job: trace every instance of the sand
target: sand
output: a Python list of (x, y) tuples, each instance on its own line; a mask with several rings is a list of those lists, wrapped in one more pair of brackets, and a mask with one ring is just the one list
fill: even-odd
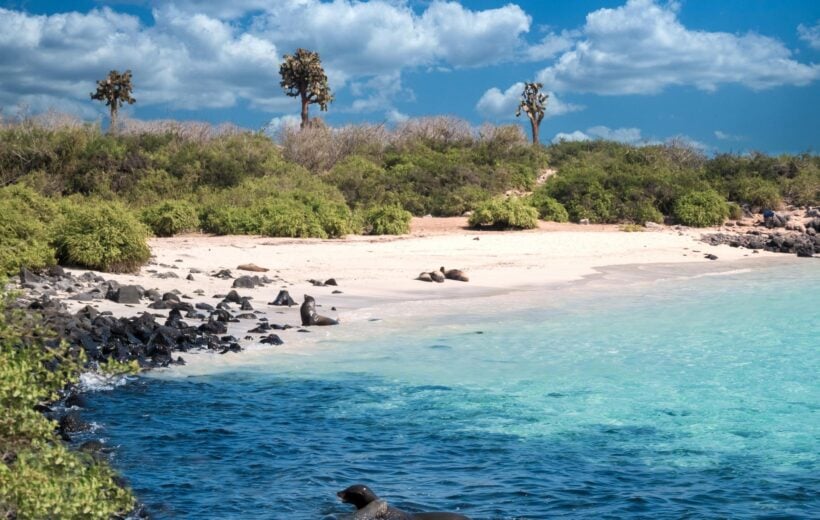
[[(164, 291), (179, 290), (193, 301), (220, 302), (213, 296), (229, 292), (232, 281), (209, 276), (216, 271), (228, 268), (235, 275), (266, 275), (278, 281), (256, 289), (238, 289), (241, 296), (251, 296), (254, 308), (263, 311), (271, 322), (300, 326), (298, 306), (290, 309), (266, 305), (285, 287), (299, 304), (306, 293), (316, 297), (320, 313), (342, 319), (341, 327), (312, 327), (314, 334), (300, 334), (293, 329), (280, 334), (286, 343), (285, 351), (321, 340), (355, 337), (357, 323), (392, 314), (420, 318), (429, 313), (456, 312), (467, 298), (473, 305), (481, 299), (570, 282), (593, 275), (608, 266), (628, 266), (627, 270), (653, 264), (703, 264), (741, 266), (747, 259), (792, 257), (723, 246), (710, 246), (696, 240), (705, 230), (663, 228), (641, 232), (624, 232), (617, 226), (589, 226), (548, 223), (535, 230), (502, 232), (469, 230), (463, 218), (418, 218), (413, 221), (411, 234), (399, 237), (374, 237), (352, 236), (337, 240), (277, 239), (264, 237), (188, 235), (150, 240), (153, 260), (137, 274), (104, 275), (123, 284), (135, 284)], [(470, 278), (470, 282), (425, 283), (414, 279), (422, 272), (442, 267), (463, 269)], [(110, 310), (117, 315), (135, 315), (146, 306), (127, 306), (104, 300), (95, 304), (101, 310)], [(242, 272), (236, 267), (249, 262), (271, 270), (266, 273)], [(256, 321), (248, 320), (229, 331), (241, 339)], [(336, 279), (339, 287), (314, 287), (308, 279)], [(174, 272), (179, 278), (159, 279), (156, 274)], [(193, 282), (185, 279), (192, 268), (201, 272), (193, 274)], [(243, 340), (243, 347), (256, 346), (252, 340)], [(705, 258), (706, 253), (718, 256), (717, 262)], [(78, 308), (85, 304), (72, 301), (71, 306)]]

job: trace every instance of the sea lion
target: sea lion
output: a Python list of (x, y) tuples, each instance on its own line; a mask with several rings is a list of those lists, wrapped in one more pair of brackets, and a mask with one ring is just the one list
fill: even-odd
[(469, 281), (469, 277), (462, 271), (458, 269), (453, 269), (447, 270), (442, 266), (440, 269), (446, 279), (467, 282)]
[(238, 266), (237, 269), (240, 270), (255, 272), (267, 272), (270, 270), (267, 268), (261, 267), (251, 263), (249, 264), (243, 264)]
[(287, 305), (289, 307), (297, 303), (292, 299), (287, 290), (280, 290), (275, 300), (268, 305), (279, 306), (283, 306)]
[(357, 509), (353, 516), (353, 520), (471, 520), (462, 514), (444, 512), (409, 513), (391, 506), (385, 501), (381, 499), (371, 490), (366, 485), (356, 484), (338, 492), (337, 496), (345, 503), (353, 504)]
[(432, 282), (433, 280), (429, 272), (423, 272), (421, 273), (420, 273), (416, 280), (427, 282)]
[(443, 283), (445, 280), (444, 274), (440, 271), (433, 271), (429, 273), (428, 273), (433, 281), (439, 283)]
[(318, 315), (315, 309), (315, 299), (308, 295), (304, 295), (304, 301), (300, 309), (300, 313), (303, 326), (320, 325), (318, 326), (335, 325), (339, 324), (338, 320)]

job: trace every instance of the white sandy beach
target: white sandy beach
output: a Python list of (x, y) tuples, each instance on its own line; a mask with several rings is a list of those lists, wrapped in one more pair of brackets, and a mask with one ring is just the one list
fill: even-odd
[[(581, 279), (594, 274), (606, 266), (644, 266), (656, 264), (702, 264), (719, 269), (742, 268), (745, 260), (768, 258), (792, 259), (790, 255), (760, 252), (726, 246), (710, 246), (696, 240), (705, 231), (667, 228), (642, 232), (623, 232), (616, 226), (583, 226), (571, 224), (544, 224), (537, 230), (511, 232), (465, 230), (466, 219), (416, 218), (410, 235), (398, 237), (372, 237), (352, 236), (338, 240), (300, 240), (259, 237), (190, 235), (150, 240), (153, 260), (137, 274), (104, 275), (119, 282), (167, 291), (178, 290), (195, 301), (204, 301), (213, 305), (221, 301), (212, 297), (230, 291), (232, 281), (208, 276), (221, 269), (230, 269), (234, 276), (264, 274), (278, 281), (264, 287), (237, 290), (243, 296), (250, 296), (255, 310), (261, 311), (273, 323), (286, 323), (297, 327), (280, 333), (286, 345), (277, 349), (289, 351), (322, 338), (350, 339), (362, 331), (351, 325), (390, 315), (423, 318), (425, 314), (457, 313), (465, 301), (540, 288)], [(339, 327), (313, 327), (314, 334), (299, 334), (296, 330), (300, 324), (298, 305), (289, 309), (267, 305), (283, 287), (300, 304), (304, 293), (316, 297), (320, 313), (342, 319)], [(414, 279), (422, 272), (442, 267), (463, 269), (471, 279), (467, 282), (426, 283)], [(134, 315), (144, 306), (123, 306), (106, 300), (95, 304), (101, 310), (111, 310), (117, 315)], [(229, 331), (242, 339), (256, 322), (248, 319)], [(237, 270), (238, 265), (250, 263), (270, 269), (268, 273), (251, 273)], [(313, 287), (307, 280), (335, 278), (339, 287)], [(228, 362), (229, 356), (209, 356), (192, 363)], [(157, 273), (174, 272), (179, 278), (159, 279)], [(185, 279), (191, 269), (199, 270), (191, 281)], [(705, 259), (707, 252), (718, 256), (718, 261)], [(243, 340), (242, 345), (253, 347), (253, 340)], [(71, 302), (74, 311), (85, 303)], [(184, 355), (189, 364), (197, 355)], [(200, 288), (205, 295), (194, 294)]]

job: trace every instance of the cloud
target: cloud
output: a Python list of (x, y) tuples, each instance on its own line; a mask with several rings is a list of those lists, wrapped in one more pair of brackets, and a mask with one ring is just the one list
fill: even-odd
[(583, 37), (577, 41), (572, 49), (560, 55), (555, 63), (538, 73), (538, 79), (550, 88), (559, 91), (574, 91), (616, 95), (623, 94), (656, 94), (671, 86), (690, 85), (705, 91), (713, 91), (723, 84), (737, 83), (755, 90), (765, 89), (783, 85), (807, 85), (820, 77), (820, 65), (799, 63), (792, 58), (791, 52), (781, 41), (753, 33), (738, 35), (728, 33), (690, 30), (678, 20), (678, 3), (660, 5), (653, 0), (628, 0), (625, 5), (612, 9), (602, 9), (589, 13), (581, 32)]
[(570, 133), (566, 133), (562, 132), (557, 133), (552, 140), (553, 143), (558, 143), (563, 141), (570, 142), (588, 141), (593, 139), (589, 135), (581, 131), (577, 130)]
[(541, 61), (550, 59), (563, 52), (572, 48), (576, 39), (580, 36), (580, 32), (576, 31), (562, 31), (560, 34), (550, 33), (546, 36), (537, 44), (529, 46), (525, 52), (525, 56), (529, 59), (535, 61)]
[(587, 129), (585, 132), (578, 130), (568, 133), (558, 132), (552, 140), (554, 144), (562, 141), (587, 141), (596, 139), (614, 141), (630, 144), (647, 144), (648, 142), (642, 137), (640, 128), (622, 128), (612, 129), (605, 126), (599, 125)]
[(813, 49), (820, 50), (820, 21), (818, 21), (811, 27), (801, 24), (796, 28), (800, 39), (804, 41)]
[(34, 111), (52, 107), (87, 114), (88, 107), (100, 114), (105, 108), (89, 101), (89, 94), (95, 87), (94, 80), (103, 78), (110, 69), (133, 70), (134, 96), (140, 106), (165, 104), (173, 108), (190, 109), (232, 107), (241, 99), (256, 107), (269, 107), (285, 101), (292, 105), (293, 101), (281, 94), (278, 87), (278, 53), (275, 44), (239, 31), (229, 24), (201, 14), (192, 16), (171, 7), (154, 11), (155, 26), (146, 27), (135, 17), (105, 8), (84, 13), (69, 13), (44, 16), (0, 9), (0, 105), (9, 106), (23, 102), (31, 104)]
[(408, 115), (401, 112), (395, 109), (390, 109), (392, 110), (387, 111), (385, 115), (386, 120), (390, 123), (394, 124), (398, 124), (403, 123), (410, 119)]
[(514, 3), (496, 9), (470, 10), (455, 2), (434, 1), (418, 13), (402, 0), (351, 1), (294, 0), (290, 1), (240, 0), (231, 3), (181, 0), (175, 3), (145, 0), (152, 8), (153, 24), (144, 24), (139, 18), (105, 8), (79, 12), (38, 15), (0, 8), (0, 107), (26, 102), (39, 111), (51, 105), (88, 113), (88, 94), (94, 87), (93, 80), (103, 77), (110, 69), (132, 69), (138, 106), (163, 104), (175, 109), (229, 108), (243, 101), (255, 108), (276, 113), (293, 108), (295, 100), (285, 97), (279, 88), (278, 66), (282, 54), (301, 46), (317, 50), (321, 53), (333, 89), (337, 91), (352, 83), (362, 85), (348, 110), (362, 112), (391, 109), (391, 99), (408, 97), (408, 91), (400, 86), (402, 71), (423, 67), (463, 68), (484, 66), (515, 58), (526, 45), (523, 36), (530, 28), (531, 18)]
[[(476, 108), (483, 116), (496, 119), (511, 119), (515, 117), (515, 112), (520, 102), (524, 86), (524, 82), (517, 82), (503, 92), (497, 88), (489, 88), (478, 101)], [(583, 110), (583, 106), (561, 101), (553, 92), (547, 92), (549, 95), (544, 118), (552, 117), (576, 111)]]
[(302, 117), (294, 115), (284, 115), (280, 117), (273, 117), (264, 127), (264, 132), (273, 136), (285, 128), (295, 128), (300, 126)]

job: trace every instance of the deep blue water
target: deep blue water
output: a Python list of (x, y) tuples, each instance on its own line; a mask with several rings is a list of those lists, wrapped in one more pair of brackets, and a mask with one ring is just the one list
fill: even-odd
[(575, 291), (545, 291), (540, 305), (525, 311), (499, 309), (492, 319), (466, 312), (461, 323), (432, 325), (355, 342), (323, 343), (317, 356), (273, 355), (232, 371), (185, 378), (141, 378), (114, 390), (90, 395), (87, 417), (103, 426), (97, 433), (118, 447), (113, 462), (157, 518), (217, 518), (316, 519), (340, 517), (350, 509), (337, 501), (335, 492), (353, 483), (364, 482), (396, 506), (411, 510), (457, 510), (474, 518), (820, 518), (820, 299), (820, 262), (810, 261), (726, 275), (662, 281), (591, 285)]

